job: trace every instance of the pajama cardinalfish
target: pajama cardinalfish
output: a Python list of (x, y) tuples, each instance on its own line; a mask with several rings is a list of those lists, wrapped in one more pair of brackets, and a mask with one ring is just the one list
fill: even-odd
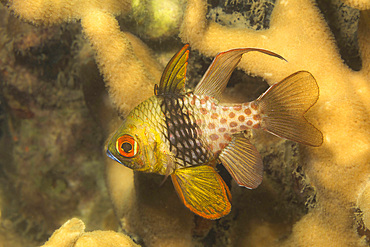
[(179, 198), (193, 213), (208, 219), (216, 219), (227, 215), (231, 209), (231, 196), (228, 187), (214, 168), (220, 161), (237, 183), (241, 186), (252, 189), (256, 188), (262, 181), (263, 167), (262, 158), (256, 149), (242, 133), (246, 129), (262, 129), (280, 137), (311, 146), (321, 146), (323, 139), (321, 132), (306, 120), (304, 114), (319, 98), (319, 88), (313, 76), (308, 71), (299, 71), (273, 85), (255, 101), (241, 104), (219, 104), (219, 100), (233, 71), (244, 53), (251, 51), (261, 52), (282, 59), (280, 55), (263, 49), (253, 48), (232, 49), (217, 55), (201, 80), (192, 92), (185, 92), (185, 81), (189, 46), (185, 45), (170, 61), (163, 72), (159, 85), (155, 85), (154, 95), (133, 109), (108, 143), (107, 155), (114, 160), (134, 170), (170, 176)]

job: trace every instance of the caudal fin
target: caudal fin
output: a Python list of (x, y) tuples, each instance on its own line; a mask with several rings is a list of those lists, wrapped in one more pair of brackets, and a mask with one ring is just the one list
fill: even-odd
[(256, 103), (261, 113), (261, 128), (275, 135), (304, 144), (314, 146), (320, 146), (323, 141), (323, 136), (320, 131), (305, 119), (304, 114), (315, 104), (319, 97), (319, 88), (313, 76), (308, 71), (300, 71), (291, 75), (280, 82), (271, 86), (267, 91), (256, 100)]

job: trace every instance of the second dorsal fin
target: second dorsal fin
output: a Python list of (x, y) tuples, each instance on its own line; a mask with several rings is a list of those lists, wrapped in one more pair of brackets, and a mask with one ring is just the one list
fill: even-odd
[(218, 100), (220, 100), (221, 96), (227, 84), (232, 73), (240, 61), (243, 54), (252, 51), (256, 51), (285, 60), (286, 61), (283, 57), (273, 52), (264, 49), (254, 48), (240, 48), (238, 49), (234, 49), (219, 53), (214, 59), (212, 63), (194, 90), (194, 93), (200, 95), (207, 95), (213, 97)]

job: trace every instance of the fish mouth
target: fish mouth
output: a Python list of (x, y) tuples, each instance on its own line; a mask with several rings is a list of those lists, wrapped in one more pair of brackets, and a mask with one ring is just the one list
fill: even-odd
[(108, 157), (117, 162), (121, 164), (123, 163), (115, 157), (109, 150), (110, 149), (107, 149), (106, 154)]

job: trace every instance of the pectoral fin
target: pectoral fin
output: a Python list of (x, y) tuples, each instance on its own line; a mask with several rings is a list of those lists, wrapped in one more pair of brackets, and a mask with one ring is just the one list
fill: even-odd
[(263, 168), (262, 158), (257, 150), (242, 133), (237, 135), (233, 135), (233, 138), (226, 148), (223, 149), (219, 156), (220, 159), (223, 165), (238, 184), (245, 187), (252, 189), (256, 188), (262, 182)]
[(226, 215), (230, 212), (231, 208), (230, 200), (231, 196), (228, 188), (223, 180), (213, 167), (206, 165), (199, 166), (195, 166), (176, 170), (171, 176), (172, 181), (177, 192), (180, 198), (186, 206), (193, 212), (207, 219), (217, 219)]

